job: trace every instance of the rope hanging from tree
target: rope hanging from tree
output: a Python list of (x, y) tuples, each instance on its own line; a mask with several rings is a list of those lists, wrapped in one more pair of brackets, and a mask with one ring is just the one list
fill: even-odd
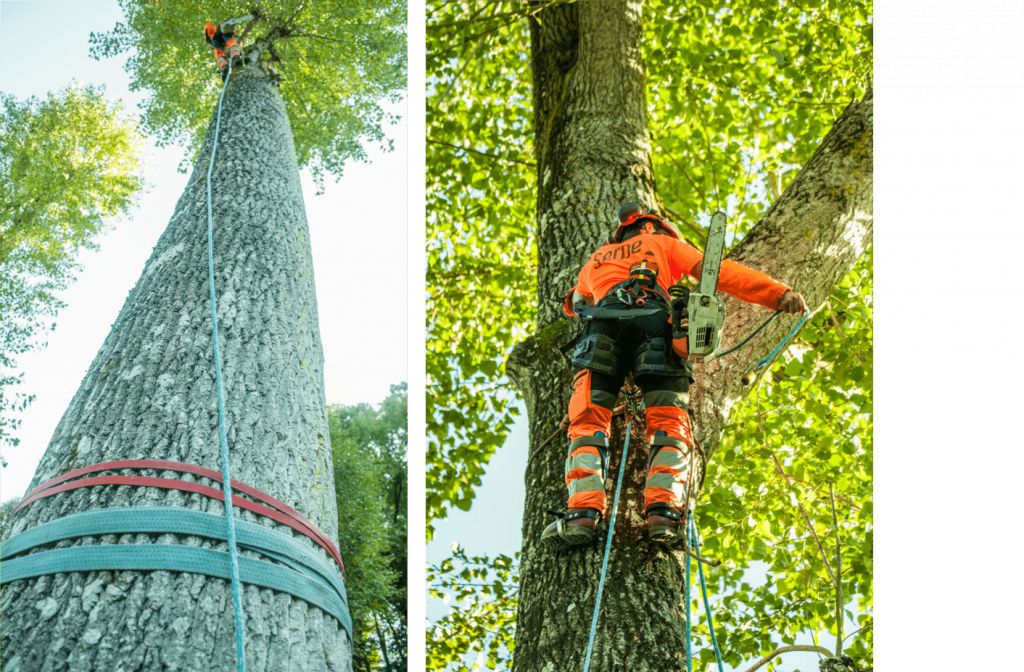
[(614, 534), (615, 523), (624, 474), (624, 470), (628, 455), (632, 421), (631, 419), (626, 426), (623, 450), (619, 466), (612, 508), (602, 561), (600, 576), (594, 606), (583, 668), (583, 672), (589, 672), (601, 602), (612, 541)]
[(232, 602), (235, 630), (235, 657), (238, 672), (245, 672), (245, 625), (238, 565), (238, 554), (233, 507), (227, 504), (232, 498), (229, 456), (226, 429), (226, 420), (223, 379), (218, 332), (215, 275), (212, 200), (212, 177), (219, 137), (222, 107), (225, 92), (231, 77), (232, 59), (228, 59), (227, 74), (223, 83), (217, 108), (214, 133), (206, 180), (208, 233), (208, 271), (213, 357), (216, 390), (221, 470), (225, 501), (225, 520), (227, 532), (227, 544), (229, 553)]
[(758, 372), (768, 364), (774, 360), (785, 346), (808, 321), (813, 315), (813, 311), (807, 310), (802, 315), (800, 319), (783, 338), (776, 345), (767, 355), (763, 357), (752, 367), (747, 371)]
[[(702, 562), (698, 561), (697, 566), (702, 596), (708, 623), (709, 630), (719, 672), (724, 672), (722, 655), (715, 634), (712, 613), (708, 597), (705, 579), (702, 566)], [(685, 599), (687, 607), (685, 636), (686, 640), (687, 670), (692, 672), (692, 661), (690, 607), (691, 556), (687, 554), (685, 562)], [(692, 545), (696, 555), (700, 557), (700, 543), (696, 524), (691, 511), (687, 518), (687, 543)]]

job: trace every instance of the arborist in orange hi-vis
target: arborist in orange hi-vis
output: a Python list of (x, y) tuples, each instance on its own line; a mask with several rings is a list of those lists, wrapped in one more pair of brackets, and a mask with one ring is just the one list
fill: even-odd
[(240, 19), (229, 19), (217, 25), (207, 22), (204, 26), (204, 34), (206, 41), (214, 50), (214, 57), (221, 72), (222, 80), (226, 78), (229, 59), (233, 64), (241, 55), (240, 46), (234, 32), (234, 25), (251, 17), (244, 17)]
[[(650, 451), (643, 504), (650, 538), (670, 545), (684, 538), (688, 464), (694, 445), (688, 408), (692, 366), (687, 360), (686, 340), (673, 339), (670, 290), (683, 276), (700, 277), (703, 254), (685, 242), (672, 225), (653, 212), (630, 202), (619, 207), (618, 226), (609, 242), (598, 249), (583, 266), (576, 285), (566, 298), (565, 312), (586, 322), (572, 356), (574, 374), (568, 410), (568, 454), (565, 466), (565, 480), (568, 490), (567, 510), (543, 531), (542, 543), (560, 549), (590, 544), (595, 536), (595, 526), (606, 511), (605, 474), (612, 416), (618, 394), (628, 374), (643, 393), (647, 439)], [(749, 303), (788, 313), (806, 312), (806, 300), (788, 286), (737, 262), (724, 260), (718, 271), (717, 289)]]

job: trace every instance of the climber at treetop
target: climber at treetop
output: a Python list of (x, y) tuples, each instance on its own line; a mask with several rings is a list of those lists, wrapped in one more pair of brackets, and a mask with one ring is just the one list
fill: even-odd
[[(541, 543), (559, 549), (589, 544), (595, 536), (595, 526), (607, 509), (604, 479), (613, 411), (619, 391), (628, 373), (643, 393), (647, 439), (650, 450), (643, 506), (651, 539), (670, 545), (683, 539), (689, 459), (694, 445), (688, 408), (690, 384), (694, 381), (691, 364), (686, 360), (685, 340), (673, 342), (670, 314), (670, 287), (684, 276), (700, 277), (703, 254), (682, 240), (673, 226), (655, 213), (630, 202), (619, 207), (618, 226), (610, 240), (593, 254), (580, 271), (577, 283), (566, 298), (565, 312), (586, 322), (572, 357), (574, 372), (569, 408), (568, 448), (564, 477), (568, 490), (567, 510), (544, 530)], [(718, 289), (749, 303), (789, 313), (806, 312), (806, 300), (788, 286), (737, 262), (724, 260), (720, 269)]]
[(235, 62), (241, 55), (239, 43), (234, 33), (234, 24), (237, 20), (227, 20), (218, 25), (208, 22), (204, 26), (204, 33), (206, 41), (214, 50), (214, 57), (221, 72), (222, 80), (226, 78), (228, 61)]

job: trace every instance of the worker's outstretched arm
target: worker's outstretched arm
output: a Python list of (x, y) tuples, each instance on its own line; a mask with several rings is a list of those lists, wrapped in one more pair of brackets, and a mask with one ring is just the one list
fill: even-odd
[[(718, 289), (747, 302), (775, 310), (780, 308), (780, 304), (784, 295), (792, 289), (788, 286), (771, 278), (766, 274), (731, 260), (723, 260), (719, 277)], [(699, 277), (699, 263), (696, 276)]]
[[(790, 313), (803, 312), (807, 307), (803, 298), (788, 286), (775, 280), (766, 274), (731, 260), (722, 260), (717, 289), (749, 303), (762, 306), (774, 310), (783, 310)], [(702, 257), (698, 251), (685, 243), (678, 244), (678, 257), (683, 263), (683, 268), (689, 267), (688, 275), (699, 279), (702, 269)]]

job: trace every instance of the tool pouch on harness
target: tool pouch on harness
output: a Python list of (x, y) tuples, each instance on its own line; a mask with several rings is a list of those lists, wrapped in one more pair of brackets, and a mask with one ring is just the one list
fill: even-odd
[(632, 265), (629, 270), (629, 279), (635, 283), (638, 287), (648, 291), (655, 291), (657, 284), (658, 269), (657, 265), (652, 261), (643, 260)]
[(572, 365), (608, 375), (615, 375), (621, 366), (622, 347), (618, 341), (610, 336), (598, 333), (590, 333), (581, 337), (576, 346), (572, 356)]
[(677, 376), (686, 375), (692, 383), (695, 379), (692, 374), (692, 366), (686, 361), (681, 359), (676, 355), (671, 346), (671, 339), (666, 336), (658, 336), (650, 339), (640, 345), (636, 352), (632, 365), (633, 375), (652, 374), (656, 375)]

